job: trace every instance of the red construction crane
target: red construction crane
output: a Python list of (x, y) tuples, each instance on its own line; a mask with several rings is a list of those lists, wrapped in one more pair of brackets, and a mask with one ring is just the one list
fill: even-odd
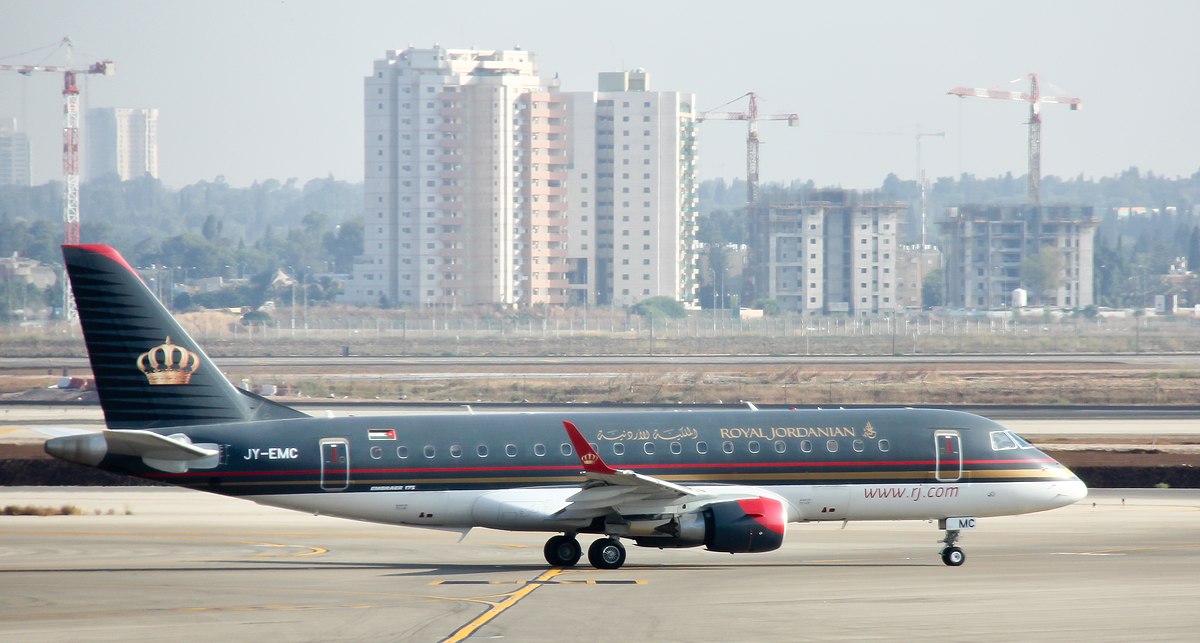
[[(73, 51), (73, 43), (65, 36), (59, 45), (67, 47), (67, 66), (26, 65), (0, 64), (0, 71), (14, 71), (27, 76), (35, 72), (62, 73), (64, 77), (63, 94), (64, 99), (63, 152), (64, 196), (64, 244), (78, 244), (80, 239), (79, 196), (79, 89), (75, 79), (78, 74), (114, 75), (116, 65), (110, 60), (103, 60), (86, 67), (70, 67), (70, 61)], [(75, 318), (75, 311), (69, 288), (64, 288), (64, 313), (70, 321)]]
[(799, 125), (799, 116), (795, 114), (776, 114), (759, 116), (758, 112), (757, 95), (753, 92), (749, 92), (718, 107), (717, 110), (749, 96), (749, 107), (747, 112), (719, 112), (712, 110), (697, 115), (697, 121), (702, 122), (708, 120), (740, 120), (748, 122), (747, 150), (747, 179), (747, 204), (751, 209), (757, 205), (759, 196), (758, 184), (759, 180), (759, 147), (762, 142), (758, 135), (757, 122), (765, 120), (786, 120), (791, 128)]
[(1031, 85), (1029, 92), (1016, 92), (992, 89), (956, 87), (946, 93), (962, 98), (975, 97), (1020, 101), (1030, 103), (1028, 154), (1028, 176), (1029, 202), (1034, 205), (1040, 204), (1041, 126), (1040, 103), (1067, 104), (1073, 112), (1082, 108), (1082, 99), (1066, 96), (1041, 96), (1037, 73), (1028, 73)]

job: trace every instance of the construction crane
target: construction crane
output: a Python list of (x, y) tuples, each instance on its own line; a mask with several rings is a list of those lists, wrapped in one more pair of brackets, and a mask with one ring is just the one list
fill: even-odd
[[(63, 93), (64, 100), (63, 149), (64, 196), (64, 244), (78, 244), (80, 240), (79, 191), (79, 90), (77, 82), (77, 74), (114, 75), (116, 65), (110, 60), (103, 60), (85, 67), (70, 67), (74, 44), (65, 36), (59, 45), (67, 47), (67, 65), (61, 66), (0, 64), (0, 71), (13, 71), (29, 77), (36, 72), (62, 73), (64, 78)], [(75, 320), (75, 310), (69, 288), (64, 288), (64, 312), (68, 320)]]
[(1041, 96), (1037, 73), (1029, 73), (1030, 87), (1029, 92), (1018, 92), (990, 89), (955, 87), (946, 93), (962, 98), (973, 97), (1020, 101), (1030, 103), (1028, 154), (1028, 178), (1029, 202), (1033, 205), (1040, 205), (1041, 151), (1041, 121), (1040, 103), (1067, 104), (1073, 112), (1082, 108), (1082, 99), (1066, 96)]
[(790, 128), (798, 126), (800, 117), (796, 114), (781, 114), (759, 115), (756, 92), (748, 92), (718, 107), (719, 109), (749, 96), (749, 106), (747, 112), (720, 112), (713, 110), (703, 112), (696, 117), (698, 122), (709, 120), (730, 120), (747, 121), (748, 127), (746, 160), (747, 206), (753, 209), (759, 202), (759, 147), (762, 142), (758, 134), (758, 122), (764, 120), (773, 121), (786, 120)]
[(927, 244), (927, 217), (926, 213), (927, 199), (927, 183), (922, 163), (922, 138), (937, 137), (944, 138), (945, 131), (925, 132), (918, 123), (916, 127), (915, 141), (916, 147), (917, 179), (919, 186), (920, 210), (919, 214), (920, 222), (920, 242), (923, 249)]

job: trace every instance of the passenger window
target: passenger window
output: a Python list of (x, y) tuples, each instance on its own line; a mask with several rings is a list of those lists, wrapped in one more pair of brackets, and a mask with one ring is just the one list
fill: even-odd
[(487, 457), (489, 452), (487, 445), (479, 445), (477, 448), (477, 455), (480, 457)]
[(777, 440), (774, 444), (774, 448), (777, 453), (783, 454), (786, 450), (786, 446), (785, 442), (781, 440)]
[(809, 440), (802, 440), (800, 444), (800, 448), (803, 453), (810, 453), (812, 450), (812, 442)]
[(407, 446), (397, 446), (397, 454), (398, 458), (405, 459), (409, 458), (409, 450)]
[(436, 450), (434, 446), (430, 445), (426, 445), (424, 449), (424, 454), (426, 458), (434, 458), (436, 455)]
[(449, 452), (452, 457), (457, 458), (461, 457), (462, 453), (461, 445), (455, 444), (450, 446)]
[(612, 451), (614, 455), (620, 456), (624, 455), (625, 448), (623, 443), (614, 443), (612, 446)]
[(506, 445), (505, 450), (507, 457), (514, 457), (518, 454), (518, 449), (516, 445), (511, 443)]
[(371, 458), (376, 459), (381, 459), (383, 454), (382, 447), (375, 446), (370, 448), (370, 454)]
[(560, 451), (563, 456), (571, 456), (573, 452), (572, 447), (569, 443), (562, 443), (560, 447)]
[(590, 446), (591, 450), (598, 453), (599, 452), (599, 448), (597, 444), (593, 443), (589, 443), (589, 448)]
[(681, 454), (682, 450), (682, 445), (678, 442), (670, 442), (670, 450), (672, 454), (677, 455)]
[(723, 443), (723, 449), (724, 453), (728, 454), (732, 454), (734, 451), (734, 445), (732, 441), (727, 441)]
[(704, 440), (696, 443), (695, 447), (698, 454), (707, 454), (707, 444)]
[(857, 439), (852, 442), (852, 447), (855, 452), (859, 453), (863, 453), (865, 447), (864, 443), (861, 439)]
[(990, 433), (992, 449), (996, 451), (1014, 449), (1018, 448), (1017, 443), (1007, 431), (994, 431)]
[(750, 441), (747, 446), (750, 453), (755, 454), (759, 452), (760, 446), (758, 441)]
[(655, 450), (654, 444), (650, 442), (646, 442), (644, 445), (644, 450), (645, 454), (649, 455), (653, 455)]
[(827, 441), (827, 452), (834, 453), (838, 451), (838, 442), (832, 439)]
[(534, 454), (539, 457), (542, 457), (546, 455), (546, 449), (545, 445), (537, 442), (534, 446)]
[(886, 439), (880, 439), (878, 442), (878, 447), (881, 452), (888, 452), (890, 449), (890, 441)]

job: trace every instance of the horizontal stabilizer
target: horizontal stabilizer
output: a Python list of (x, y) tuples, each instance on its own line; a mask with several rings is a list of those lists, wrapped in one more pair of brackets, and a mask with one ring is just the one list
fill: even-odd
[(73, 435), (66, 435), (48, 440), (45, 445), (46, 452), (61, 459), (95, 467), (108, 455), (132, 456), (141, 458), (146, 465), (166, 472), (181, 473), (191, 468), (206, 469), (216, 467), (219, 457), (219, 450), (215, 445), (193, 444), (185, 434), (164, 435), (144, 430), (104, 430), (104, 431)]

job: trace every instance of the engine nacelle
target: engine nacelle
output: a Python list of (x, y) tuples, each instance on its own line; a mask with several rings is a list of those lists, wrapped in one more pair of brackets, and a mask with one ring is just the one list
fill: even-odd
[(783, 541), (787, 519), (786, 509), (780, 501), (762, 496), (711, 504), (697, 511), (670, 517), (669, 521), (660, 524), (653, 535), (630, 534), (638, 546), (674, 548), (703, 546), (712, 551), (735, 553), (765, 552), (779, 548)]

